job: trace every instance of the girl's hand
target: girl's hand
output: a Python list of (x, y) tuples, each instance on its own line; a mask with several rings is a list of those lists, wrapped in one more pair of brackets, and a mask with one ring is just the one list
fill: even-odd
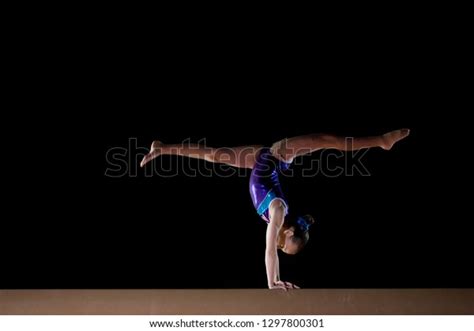
[(280, 280), (281, 281), (276, 281), (269, 285), (269, 289), (282, 289), (286, 291), (289, 289), (299, 289), (301, 288), (289, 282), (285, 282)]

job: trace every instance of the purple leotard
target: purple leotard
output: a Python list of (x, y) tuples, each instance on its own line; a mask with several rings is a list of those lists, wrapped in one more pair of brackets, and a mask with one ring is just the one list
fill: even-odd
[(286, 207), (286, 212), (288, 212), (288, 203), (282, 191), (279, 179), (279, 174), (289, 168), (290, 164), (279, 160), (272, 155), (269, 147), (263, 147), (258, 153), (255, 164), (250, 177), (250, 194), (255, 208), (260, 216), (265, 217), (264, 219), (268, 224), (270, 219), (268, 206), (275, 199), (281, 199), (284, 203)]

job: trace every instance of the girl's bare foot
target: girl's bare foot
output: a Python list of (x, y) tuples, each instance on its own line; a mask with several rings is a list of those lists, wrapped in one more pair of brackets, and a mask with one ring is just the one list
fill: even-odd
[(386, 150), (390, 150), (393, 146), (394, 144), (403, 139), (409, 135), (410, 131), (409, 129), (399, 129), (401, 130), (396, 130), (386, 133), (382, 136), (382, 143), (381, 147)]
[(144, 165), (160, 155), (161, 153), (161, 149), (163, 145), (164, 144), (160, 141), (156, 140), (152, 143), (150, 150), (150, 151), (142, 160), (140, 164), (141, 167), (145, 166)]

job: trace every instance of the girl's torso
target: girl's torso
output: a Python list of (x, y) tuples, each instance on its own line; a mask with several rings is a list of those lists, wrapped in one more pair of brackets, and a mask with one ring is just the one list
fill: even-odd
[(274, 157), (268, 147), (264, 147), (257, 153), (256, 161), (251, 173), (250, 182), (250, 192), (253, 204), (259, 214), (268, 224), (270, 219), (269, 217), (268, 208), (271, 202), (275, 199), (281, 199), (288, 209), (288, 204), (286, 198), (283, 193), (280, 182), (279, 177), (281, 173), (289, 168), (290, 163), (286, 163)]

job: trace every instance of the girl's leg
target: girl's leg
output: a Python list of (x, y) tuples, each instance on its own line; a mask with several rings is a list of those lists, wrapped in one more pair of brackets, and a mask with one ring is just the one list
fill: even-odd
[(207, 161), (217, 163), (223, 163), (232, 166), (242, 168), (254, 168), (256, 154), (262, 146), (258, 145), (253, 145), (228, 148), (211, 148), (196, 144), (182, 143), (184, 144), (164, 144), (158, 141), (154, 141), (151, 147), (150, 153), (145, 156), (141, 162), (140, 166), (143, 167), (144, 165), (160, 155), (176, 155), (206, 160)]
[(327, 134), (313, 134), (284, 139), (274, 144), (271, 148), (273, 155), (287, 162), (291, 162), (295, 157), (311, 153), (318, 150), (331, 148), (346, 151), (353, 151), (366, 148), (379, 147), (389, 151), (395, 143), (409, 135), (409, 129), (402, 129), (389, 132), (382, 135), (366, 137), (344, 137)]

